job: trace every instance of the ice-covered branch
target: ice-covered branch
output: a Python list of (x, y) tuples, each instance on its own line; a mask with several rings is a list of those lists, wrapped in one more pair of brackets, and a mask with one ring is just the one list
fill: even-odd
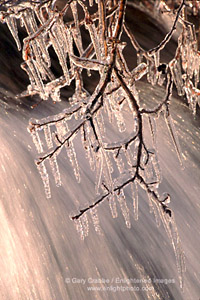
[(172, 95), (173, 82), (171, 74), (168, 74), (168, 80), (166, 89), (166, 93), (165, 97), (162, 101), (162, 102), (158, 104), (155, 108), (151, 109), (145, 109), (143, 108), (139, 111), (143, 114), (157, 114), (163, 107), (163, 106), (169, 102)]
[(132, 134), (131, 137), (124, 140), (120, 142), (110, 143), (112, 144), (106, 144), (104, 147), (104, 149), (109, 151), (110, 150), (117, 150), (115, 149), (119, 150), (123, 148), (124, 146), (126, 150), (127, 149), (129, 144), (130, 144), (137, 138), (138, 134), (139, 133), (135, 133), (132, 137)]
[(157, 52), (162, 50), (164, 48), (171, 38), (173, 34), (176, 29), (177, 24), (181, 13), (186, 3), (186, 0), (182, 0), (181, 4), (180, 5), (176, 14), (176, 15), (173, 25), (171, 29), (159, 45), (153, 48), (148, 51), (148, 54), (152, 56), (153, 55)]
[[(55, 102), (61, 101), (61, 89), (70, 86), (75, 89), (66, 109), (59, 114), (38, 120), (31, 119), (28, 128), (39, 155), (36, 165), (43, 181), (46, 197), (51, 198), (50, 180), (46, 164), (48, 160), (57, 187), (62, 184), (57, 158), (61, 150), (64, 149), (74, 172), (75, 179), (80, 183), (81, 177), (75, 139), (80, 139), (91, 171), (95, 179), (95, 200), (72, 217), (83, 239), (89, 231), (88, 218), (89, 213), (97, 233), (101, 232), (97, 209), (98, 205), (108, 200), (113, 218), (117, 217), (119, 206), (127, 227), (131, 226), (129, 207), (124, 191), (130, 189), (133, 201), (134, 220), (138, 220), (138, 187), (142, 188), (146, 191), (150, 209), (154, 213), (157, 225), (161, 221), (174, 247), (181, 282), (184, 269), (183, 259), (173, 213), (169, 205), (170, 196), (167, 194), (160, 196), (158, 190), (162, 178), (156, 145), (157, 117), (164, 118), (178, 156), (181, 160), (181, 151), (171, 113), (170, 102), (174, 85), (180, 96), (185, 96), (194, 114), (196, 113), (196, 107), (200, 102), (199, 80), (200, 58), (195, 26), (187, 20), (184, 11), (188, 1), (178, 1), (179, 5), (177, 10), (172, 11), (165, 1), (159, 1), (166, 8), (168, 13), (174, 16), (172, 27), (161, 42), (155, 47), (149, 50), (144, 50), (132, 31), (125, 22), (126, 0), (112, 1), (98, 0), (95, 5), (92, 1), (70, 0), (62, 5), (56, 1), (26, 1), (18, 0), (12, 6), (12, 1), (4, 1), (4, 6), (0, 14), (1, 22), (6, 23), (14, 39), (23, 59), (21, 67), (28, 75), (30, 83), (26, 90), (17, 97), (22, 97), (38, 94), (43, 101), (50, 98)], [(151, 86), (161, 85), (166, 95), (152, 108), (148, 108), (149, 103), (141, 102), (141, 95), (137, 83), (145, 78)], [(182, 28), (174, 56), (169, 63), (161, 61), (160, 53), (171, 39), (179, 23)], [(125, 50), (124, 33), (136, 52), (137, 64), (131, 71)], [(91, 75), (91, 71), (97, 75), (93, 83), (93, 92), (88, 92), (85, 79)], [(150, 7), (159, 10), (159, 2), (149, 1)], [(26, 34), (22, 42), (18, 34), (21, 26)], [(60, 67), (59, 77), (54, 70), (55, 58)], [(195, 1), (189, 1), (190, 6), (195, 2), (194, 14), (200, 7)], [(152, 134), (146, 139), (147, 132)]]
[[(87, 211), (97, 206), (102, 202), (110, 195), (112, 194), (112, 191), (107, 190), (106, 186), (104, 185), (105, 189), (106, 187), (107, 192), (97, 198), (94, 202), (94, 203), (85, 208), (81, 209), (79, 213), (78, 214), (71, 217), (72, 220), (79, 219), (83, 214), (87, 213)], [(130, 178), (121, 184), (121, 185), (114, 187), (114, 192), (118, 192), (119, 191), (129, 184), (135, 180), (135, 174), (134, 176)]]

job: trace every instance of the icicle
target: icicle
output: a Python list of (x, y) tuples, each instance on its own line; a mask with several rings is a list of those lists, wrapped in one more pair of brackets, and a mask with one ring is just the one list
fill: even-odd
[(65, 50), (64, 45), (65, 39), (64, 39), (62, 30), (61, 29), (61, 19), (58, 18), (53, 26), (52, 30), (54, 35), (55, 36), (56, 36), (57, 43), (59, 44), (61, 51), (62, 49), (63, 54), (65, 53), (64, 48)]
[(185, 72), (187, 71), (187, 64), (188, 66), (187, 57), (187, 48), (186, 47), (182, 45), (181, 48), (182, 52), (181, 50), (181, 55), (182, 67)]
[(42, 25), (45, 21), (44, 16), (42, 12), (42, 9), (43, 11), (44, 7), (39, 7), (37, 6), (35, 10), (35, 14), (37, 19), (40, 23)]
[(75, 67), (71, 58), (71, 55), (74, 55), (73, 39), (72, 36), (71, 31), (70, 29), (66, 27), (66, 29), (64, 26), (63, 30), (65, 30), (65, 37), (67, 41), (67, 51), (69, 55), (71, 69), (70, 70), (72, 75), (74, 75), (75, 71)]
[[(161, 171), (160, 166), (156, 152), (154, 152), (153, 155), (150, 155), (150, 158), (152, 162), (154, 173), (155, 171), (156, 179), (156, 180), (159, 184), (162, 180), (162, 175)], [(150, 151), (153, 152), (153, 149)]]
[(112, 125), (113, 119), (113, 112), (111, 108), (110, 101), (109, 97), (108, 99), (107, 97), (104, 101), (104, 110), (108, 117), (108, 119), (109, 123), (111, 123)]
[(134, 218), (137, 222), (138, 218), (138, 189), (137, 182), (135, 179), (134, 182), (131, 183), (131, 189), (133, 200), (133, 206)]
[(152, 214), (154, 210), (153, 201), (151, 196), (150, 193), (147, 192), (147, 194), (149, 202), (149, 209), (151, 214)]
[(194, 50), (191, 48), (190, 47), (190, 52), (188, 56), (189, 56), (188, 58), (190, 62), (188, 65), (187, 72), (187, 74), (188, 78), (192, 79), (194, 73), (195, 65), (196, 61), (195, 60)]
[(198, 95), (194, 94), (196, 95), (193, 95), (193, 97), (191, 99), (190, 107), (192, 111), (193, 115), (196, 115), (196, 107), (197, 103)]
[(72, 1), (72, 3), (70, 5), (72, 12), (75, 24), (75, 26), (76, 27), (72, 28), (72, 32), (74, 39), (75, 42), (80, 55), (81, 57), (83, 53), (83, 49), (81, 37), (81, 33), (79, 25), (78, 11), (77, 8), (77, 2)]
[(28, 21), (31, 27), (32, 27), (32, 31), (35, 32), (36, 32), (38, 28), (37, 23), (35, 17), (35, 15), (34, 10), (30, 10), (29, 13)]
[(93, 172), (95, 169), (95, 164), (93, 152), (91, 148), (91, 146), (89, 142), (87, 137), (86, 136), (86, 131), (84, 127), (82, 130), (81, 137), (83, 148), (85, 152), (86, 158), (89, 162), (90, 167)]
[(116, 110), (115, 117), (117, 121), (117, 125), (119, 130), (119, 132), (124, 132), (126, 131), (126, 127), (124, 119), (122, 112), (118, 111), (118, 113)]
[(160, 51), (156, 51), (158, 52), (155, 52), (154, 56), (155, 66), (157, 69), (160, 64)]
[(90, 208), (90, 212), (91, 216), (95, 231), (99, 234), (102, 235), (101, 227), (100, 226), (99, 222), (99, 218), (98, 216), (96, 207), (95, 207), (91, 209)]
[(156, 180), (155, 178), (154, 169), (151, 158), (149, 157), (148, 163), (146, 165), (146, 161), (147, 157), (146, 150), (143, 155), (144, 172), (145, 178), (146, 181), (152, 183), (150, 182), (154, 182)]
[(172, 245), (173, 245), (175, 254), (177, 267), (179, 275), (180, 287), (183, 288), (183, 274), (186, 270), (185, 263), (185, 256), (180, 244), (180, 239), (178, 233), (177, 228), (173, 215), (172, 216), (170, 220), (170, 229)]
[(89, 230), (89, 226), (87, 214), (86, 213), (84, 214), (80, 217), (82, 225), (83, 232), (84, 238), (88, 236)]
[(95, 171), (95, 165), (96, 167), (95, 162), (95, 157), (93, 152), (91, 148), (91, 146), (88, 146), (87, 150), (86, 148), (86, 158), (90, 159), (89, 160), (89, 164), (90, 164), (91, 171)]
[[(123, 115), (121, 111), (120, 110), (120, 105), (116, 102), (118, 102), (116, 98), (116, 94), (114, 93), (113, 93), (110, 99), (111, 109), (113, 110), (114, 116), (117, 122), (117, 127), (118, 125), (119, 132), (123, 132), (126, 131), (126, 127)], [(118, 92), (118, 96), (120, 99), (121, 101), (121, 94), (120, 96)]]
[(117, 196), (118, 202), (119, 202), (123, 217), (124, 217), (125, 223), (127, 227), (127, 228), (131, 228), (130, 216), (129, 215), (129, 210), (127, 206), (125, 196), (123, 190), (121, 190), (119, 194), (117, 192)]
[(51, 195), (49, 181), (49, 177), (45, 166), (44, 161), (39, 164), (36, 161), (37, 168), (39, 172), (42, 179), (45, 191), (46, 198), (51, 198)]
[(79, 167), (78, 164), (75, 150), (72, 141), (71, 143), (70, 141), (68, 146), (65, 142), (65, 146), (67, 153), (68, 156), (74, 172), (74, 174), (76, 178), (77, 182), (80, 182), (81, 178), (80, 177)]
[(133, 77), (134, 80), (137, 81), (141, 79), (147, 72), (148, 71), (147, 64), (145, 63), (140, 63), (137, 67), (132, 70), (131, 73)]
[(180, 64), (180, 60), (174, 61), (176, 60), (172, 61), (169, 65), (172, 73), (173, 79), (175, 83), (177, 90), (179, 96), (182, 96), (183, 94), (183, 82), (181, 68)]
[(34, 34), (34, 32), (35, 32), (30, 21), (32, 13), (30, 9), (28, 9), (24, 11), (22, 16), (23, 22), (24, 25), (29, 36), (30, 35)]
[(39, 93), (40, 91), (40, 95), (43, 100), (44, 96), (44, 88), (42, 80), (38, 71), (36, 62), (32, 59), (28, 59), (27, 61), (26, 59), (26, 62), (32, 74), (36, 84), (36, 86), (38, 90)]
[(89, 121), (86, 127), (87, 129), (87, 136), (90, 143), (90, 145), (92, 149), (93, 152), (96, 153), (98, 152), (99, 146), (99, 142), (96, 137), (92, 128), (90, 124), (90, 123)]
[(114, 193), (114, 188), (113, 181), (111, 173), (112, 169), (111, 171), (110, 166), (111, 164), (110, 159), (108, 155), (108, 153), (106, 153), (101, 147), (100, 151), (102, 151), (103, 163), (103, 170), (104, 182), (109, 190), (112, 192), (110, 193)]
[(152, 136), (153, 142), (154, 147), (157, 154), (157, 132), (156, 121), (156, 117), (155, 115), (153, 116), (149, 116), (148, 118), (150, 130)]
[(10, 31), (17, 45), (18, 51), (21, 51), (21, 44), (18, 36), (18, 32), (16, 20), (15, 18), (11, 16), (7, 16), (5, 20)]
[(165, 120), (170, 134), (176, 151), (178, 157), (180, 162), (181, 166), (183, 166), (181, 155), (181, 151), (179, 143), (177, 134), (175, 128), (173, 121), (173, 119), (172, 119), (170, 114), (168, 113), (170, 112), (166, 112), (165, 116)]
[(95, 192), (98, 196), (99, 192), (99, 190), (101, 186), (102, 181), (103, 167), (104, 161), (103, 163), (104, 158), (101, 151), (99, 151), (101, 152), (96, 155), (96, 173), (95, 188)]
[(57, 22), (60, 24), (58, 24), (60, 32), (60, 33), (62, 37), (63, 43), (63, 49), (64, 53), (68, 53), (66, 52), (70, 53), (70, 49), (69, 42), (67, 34), (67, 28), (66, 30), (65, 25), (62, 19), (60, 17)]
[(41, 53), (40, 49), (37, 44), (35, 39), (29, 42), (30, 57), (34, 58), (34, 63), (36, 68), (39, 74), (39, 71), (41, 75), (43, 80), (46, 80), (46, 73), (47, 67), (46, 69), (46, 64), (43, 59), (41, 55)]
[(59, 60), (59, 62), (62, 68), (68, 85), (70, 84), (70, 80), (69, 73), (66, 61), (66, 54), (64, 54), (62, 47), (59, 43), (59, 39), (58, 41), (56, 26), (58, 24), (55, 24), (52, 28), (50, 32), (49, 33), (50, 38), (52, 45)]
[[(98, 38), (98, 32), (96, 27), (94, 23), (92, 22), (85, 22), (85, 26), (86, 28), (89, 32), (92, 43), (94, 47), (95, 52), (97, 59), (97, 60), (101, 60), (101, 54), (100, 49), (101, 49)], [(82, 6), (82, 7), (85, 13), (85, 16), (89, 18), (89, 13), (85, 5), (81, 2), (78, 3)]]
[(172, 244), (174, 251), (176, 259), (176, 263), (179, 275), (180, 285), (182, 289), (183, 281), (183, 274), (185, 271), (185, 258), (184, 253), (181, 247), (180, 241), (175, 221), (173, 214), (171, 215), (172, 214), (169, 215), (164, 209), (163, 211), (163, 207), (159, 202), (159, 205), (157, 201), (158, 200), (154, 201), (155, 205), (156, 206), (161, 220), (167, 234)]
[(149, 62), (148, 60), (148, 67), (147, 80), (154, 86), (156, 85), (158, 72), (156, 66), (155, 67), (155, 62)]
[(49, 158), (49, 162), (51, 167), (52, 173), (53, 174), (56, 186), (59, 186), (57, 187), (61, 186), (61, 181), (60, 172), (58, 166), (57, 160), (57, 156), (55, 153), (53, 156)]
[(118, 214), (117, 211), (116, 202), (115, 195), (113, 194), (111, 194), (108, 198), (110, 208), (111, 212), (113, 218), (117, 218)]
[(166, 213), (163, 209), (161, 205), (156, 202), (155, 204), (156, 204), (159, 214), (161, 220), (165, 230), (168, 236), (172, 243), (173, 244), (171, 233), (170, 227), (169, 224), (169, 220), (170, 222), (169, 218), (170, 218), (168, 214), (166, 214)]
[(126, 131), (126, 127), (122, 113), (119, 111), (117, 113), (117, 110), (115, 114), (114, 114), (117, 121), (117, 125), (119, 130), (119, 132), (124, 132)]
[(35, 130), (33, 130), (30, 132), (33, 140), (33, 144), (34, 143), (36, 148), (38, 152), (38, 153), (42, 153), (43, 152), (43, 148), (41, 140), (39, 136), (39, 133)]
[(88, 159), (90, 166), (91, 170), (94, 171), (95, 169), (95, 154), (92, 148), (91, 134), (91, 130), (90, 126), (86, 123), (82, 129), (82, 133), (81, 135), (83, 147), (85, 151), (86, 155), (87, 160)]
[(100, 109), (96, 115), (96, 121), (98, 125), (102, 138), (103, 138), (105, 134), (106, 128), (103, 115), (101, 110)]
[(157, 204), (156, 206), (154, 202), (153, 203), (153, 211), (156, 223), (156, 225), (159, 229), (161, 223), (160, 222), (159, 213)]
[(120, 174), (121, 173), (124, 171), (124, 163), (121, 157), (120, 153), (118, 153), (118, 149), (113, 156), (114, 159), (116, 164)]
[[(52, 82), (50, 82), (51, 85), (54, 81), (55, 82), (56, 79), (53, 73), (49, 67), (48, 67), (47, 63), (43, 60), (42, 61), (42, 67), (44, 76), (42, 77), (45, 78), (47, 81), (48, 79)], [(48, 89), (46, 84), (45, 89), (45, 94), (47, 89)], [(59, 84), (58, 88), (60, 89), (61, 87)], [(58, 85), (59, 80), (58, 78), (57, 83)]]
[(74, 219), (75, 226), (81, 240), (84, 240), (85, 237), (84, 234), (82, 223), (80, 218), (75, 220)]
[(63, 120), (59, 121), (58, 120), (55, 124), (58, 136), (60, 139), (61, 141), (67, 133), (68, 129), (68, 127), (65, 121)]
[(48, 149), (52, 148), (53, 146), (52, 136), (51, 134), (50, 125), (46, 124), (48, 125), (44, 125), (43, 130), (44, 130), (44, 134)]
[(131, 151), (133, 159), (133, 161), (137, 162), (138, 154), (138, 149), (140, 142), (138, 138), (133, 142), (134, 147), (133, 145), (134, 148), (133, 151)]
[(46, 44), (44, 39), (45, 39), (43, 35), (39, 34), (41, 35), (35, 39), (37, 44), (38, 44), (39, 49), (40, 48), (42, 56), (44, 59), (44, 60), (47, 64), (48, 68), (50, 68), (51, 64), (51, 59), (48, 52), (47, 45), (48, 44)]
[(130, 167), (133, 167), (135, 162), (134, 162), (132, 154), (130, 148), (126, 149), (124, 149), (124, 152), (126, 159), (127, 162)]
[[(133, 95), (136, 101), (139, 103), (139, 94), (136, 87), (135, 83), (133, 83), (130, 88)], [(131, 110), (135, 113), (135, 108), (134, 108), (132, 103), (131, 102), (129, 98), (128, 100), (129, 106)]]
[(152, 196), (151, 193), (150, 194), (147, 190), (147, 194), (149, 201), (150, 213), (152, 213), (153, 211), (154, 214), (157, 227), (160, 227), (160, 223), (159, 212), (157, 208), (158, 204), (155, 204), (155, 201)]
[(113, 163), (112, 162), (113, 157), (113, 153), (109, 151), (110, 152), (106, 153), (108, 158), (107, 163), (109, 170), (109, 171), (111, 175), (114, 171)]
[(104, 0), (99, 0), (97, 1), (98, 5), (99, 21), (98, 31), (99, 29), (99, 39), (101, 47), (101, 55), (102, 59), (105, 59), (106, 54), (107, 50), (106, 38), (105, 34), (106, 24), (106, 12)]

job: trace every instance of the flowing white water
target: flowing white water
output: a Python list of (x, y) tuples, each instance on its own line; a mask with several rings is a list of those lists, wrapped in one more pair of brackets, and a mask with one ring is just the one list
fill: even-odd
[[(179, 103), (173, 97), (175, 122), (182, 149), (185, 169), (181, 170), (164, 122), (160, 121), (158, 133), (158, 142), (159, 156), (163, 173), (162, 191), (170, 192), (172, 199), (171, 206), (174, 211), (183, 248), (185, 252), (187, 270), (184, 280), (184, 293), (180, 290), (175, 258), (170, 242), (162, 226), (157, 229), (153, 214), (149, 214), (148, 199), (144, 192), (139, 189), (139, 220), (135, 222), (132, 204), (131, 191), (125, 192), (126, 200), (130, 213), (131, 229), (127, 229), (118, 203), (118, 219), (112, 219), (108, 202), (103, 203), (98, 209), (101, 227), (103, 235), (97, 235), (90, 219), (89, 224), (89, 235), (85, 240), (81, 241), (69, 216), (71, 212), (85, 206), (86, 201), (92, 203), (94, 192), (93, 174), (89, 170), (87, 161), (83, 155), (80, 166), (83, 176), (80, 185), (76, 181), (72, 169), (64, 151), (58, 160), (63, 186), (59, 188), (55, 186), (54, 179), (50, 174), (52, 198), (46, 199), (42, 183), (34, 163), (36, 152), (30, 136), (26, 130), (30, 115), (34, 113), (34, 117), (41, 118), (45, 114), (55, 113), (55, 105), (43, 105), (34, 111), (24, 111), (23, 107), (19, 107), (18, 111), (2, 105), (1, 109), (0, 134), (1, 145), (0, 160), (0, 186), (1, 190), (0, 221), (0, 245), (1, 251), (0, 268), (1, 272), (0, 283), (1, 300), (54, 299), (58, 300), (73, 299), (114, 299), (148, 299), (196, 299), (199, 294), (199, 275), (200, 265), (198, 257), (198, 250), (200, 239), (198, 234), (200, 209), (199, 202), (199, 183), (200, 179), (199, 160), (199, 122), (194, 120), (187, 108)], [(79, 149), (79, 155), (82, 156), (82, 145), (76, 145)], [(141, 93), (146, 92), (147, 88), (140, 85)], [(156, 89), (150, 92), (153, 98)], [(161, 90), (156, 90), (158, 96)], [(58, 106), (63, 109), (63, 103)], [(137, 278), (141, 283), (135, 282)], [(163, 278), (165, 283), (160, 283)]]

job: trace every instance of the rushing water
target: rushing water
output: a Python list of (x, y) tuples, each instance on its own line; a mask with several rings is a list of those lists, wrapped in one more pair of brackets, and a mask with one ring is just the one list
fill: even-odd
[[(37, 155), (29, 134), (26, 129), (30, 117), (40, 118), (62, 110), (66, 105), (65, 101), (56, 105), (49, 103), (45, 103), (32, 110), (28, 100), (18, 101), (14, 99), (13, 95), (19, 87), (25, 87), (25, 82), (20, 77), (22, 73), (16, 74), (18, 58), (15, 63), (13, 58), (14, 52), (12, 44), (6, 37), (4, 30), (1, 26), (1, 56), (0, 125), (0, 140), (1, 146), (0, 159), (0, 294), (2, 300), (38, 300), (133, 299), (173, 299), (194, 300), (200, 298), (200, 262), (199, 258), (200, 238), (199, 234), (200, 220), (200, 204), (199, 200), (200, 190), (200, 170), (199, 166), (200, 158), (200, 128), (199, 115), (195, 120), (186, 106), (174, 96), (172, 100), (173, 115), (183, 153), (184, 169), (181, 169), (179, 163), (164, 122), (160, 121), (158, 129), (158, 145), (160, 162), (163, 173), (163, 180), (160, 190), (170, 192), (172, 200), (171, 205), (174, 212), (183, 248), (185, 252), (187, 270), (184, 277), (184, 291), (180, 291), (178, 275), (173, 249), (163, 227), (157, 228), (153, 215), (149, 213), (147, 197), (143, 191), (139, 190), (139, 221), (134, 221), (132, 209), (132, 200), (129, 194), (126, 195), (131, 214), (132, 228), (127, 230), (121, 215), (116, 219), (112, 219), (107, 202), (103, 204), (98, 208), (102, 231), (102, 235), (97, 235), (91, 223), (89, 237), (81, 241), (69, 216), (71, 212), (75, 211), (93, 198), (94, 190), (93, 174), (89, 171), (81, 146), (77, 145), (80, 149), (78, 154), (81, 159), (81, 167), (82, 181), (78, 185), (64, 153), (60, 156), (59, 163), (63, 184), (61, 188), (56, 188), (51, 176), (52, 199), (46, 199), (44, 194), (43, 185), (34, 164), (34, 160)], [(150, 97), (152, 101), (163, 97), (163, 89), (153, 88), (142, 82), (139, 86), (143, 100)], [(7, 60), (8, 56), (5, 45), (11, 46), (11, 63)]]

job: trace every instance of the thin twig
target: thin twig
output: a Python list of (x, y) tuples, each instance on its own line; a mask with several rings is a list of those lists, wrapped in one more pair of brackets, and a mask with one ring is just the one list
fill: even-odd
[(185, 0), (182, 0), (182, 1), (181, 5), (180, 5), (176, 15), (176, 17), (172, 27), (168, 34), (167, 34), (161, 43), (157, 46), (153, 48), (148, 51), (148, 54), (152, 56), (157, 52), (163, 49), (167, 43), (168, 43), (172, 36), (174, 31), (176, 30), (177, 23), (179, 19), (181, 12), (185, 5)]

